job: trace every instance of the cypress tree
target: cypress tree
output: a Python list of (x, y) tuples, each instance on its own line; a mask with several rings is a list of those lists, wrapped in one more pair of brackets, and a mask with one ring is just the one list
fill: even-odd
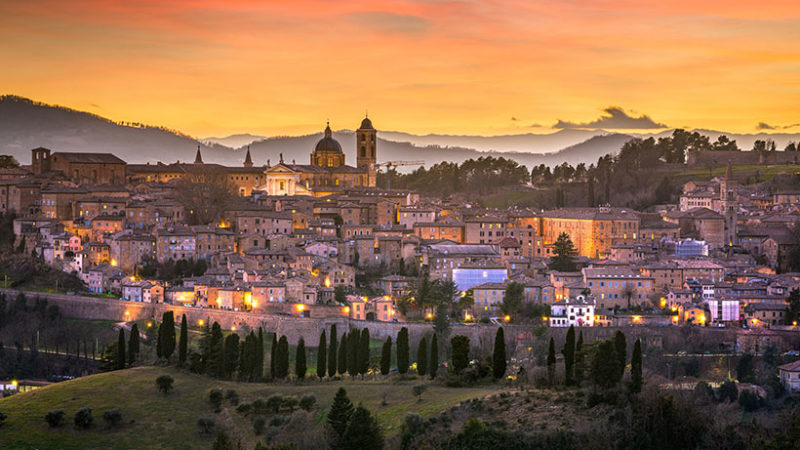
[(338, 364), (337, 371), (339, 375), (344, 375), (347, 370), (347, 347), (348, 349), (347, 340), (347, 334), (346, 332), (342, 336), (340, 344), (339, 342), (338, 360)]
[(575, 331), (574, 326), (571, 325), (568, 330), (566, 337), (564, 348), (562, 350), (562, 354), (564, 355), (565, 375), (565, 384), (570, 385), (574, 384), (574, 372), (575, 350)]
[(288, 376), (289, 364), (289, 356), (288, 341), (286, 336), (281, 336), (278, 343), (278, 353), (279, 357), (278, 368), (279, 369), (277, 374), (279, 378), (283, 379)]
[(434, 333), (432, 337), (431, 343), (430, 356), (430, 361), (427, 370), (430, 375), (430, 379), (434, 379), (437, 375), (438, 370), (439, 366), (439, 357), (438, 336)]
[(493, 375), (495, 379), (501, 379), (505, 374), (507, 365), (504, 332), (503, 328), (499, 327), (496, 334), (493, 355)]
[(384, 343), (382, 348), (381, 357), (381, 374), (386, 376), (390, 372), (391, 364), (391, 356), (392, 340), (389, 335)]
[(326, 330), (323, 330), (320, 336), (319, 343), (317, 351), (317, 375), (320, 379), (324, 378), (327, 366), (327, 345)]
[(420, 376), (426, 375), (427, 371), (428, 358), (427, 351), (427, 339), (423, 336), (418, 345), (417, 354), (417, 371)]
[(230, 379), (238, 367), (239, 357), (239, 336), (232, 332), (225, 340), (223, 355), (224, 378)]
[(163, 357), (163, 339), (164, 341), (163, 332), (164, 332), (163, 323), (158, 325), (158, 329), (156, 335), (156, 350), (157, 358), (159, 359)]
[(273, 337), (271, 347), (270, 371), (271, 378), (274, 379), (277, 377), (276, 369), (277, 361), (277, 354), (278, 348), (277, 333), (273, 333)]
[(549, 380), (551, 384), (554, 382), (555, 374), (556, 357), (555, 348), (555, 342), (552, 336), (549, 343), (549, 347), (547, 361), (547, 368)]
[(360, 334), (357, 329), (351, 331), (347, 339), (348, 346), (347, 363), (347, 371), (350, 376), (354, 376), (358, 374), (359, 370), (359, 361), (358, 356), (360, 345)]
[(254, 367), (253, 363), (254, 361), (253, 357), (254, 347), (254, 335), (252, 331), (245, 336), (244, 340), (240, 343), (239, 350), (238, 379), (244, 381), (251, 381), (253, 376)]
[(371, 355), (370, 354), (370, 334), (368, 329), (364, 328), (361, 333), (359, 350), (358, 352), (359, 368), (359, 372), (361, 375), (365, 375), (369, 369)]
[(610, 340), (605, 340), (600, 342), (594, 354), (591, 364), (591, 373), (594, 384), (602, 388), (609, 388), (614, 386), (619, 380), (619, 360), (617, 351), (615, 347), (615, 339)]
[(164, 329), (163, 333), (164, 339), (162, 343), (162, 356), (168, 360), (174, 352), (176, 345), (175, 326), (174, 315), (172, 311), (163, 312), (162, 325)]
[(450, 339), (451, 349), (451, 359), (453, 370), (457, 373), (461, 373), (461, 371), (467, 368), (470, 360), (469, 356), (470, 344), (470, 340), (467, 336), (461, 335), (456, 335)]
[(582, 331), (581, 329), (576, 346), (574, 369), (574, 380), (576, 385), (580, 386), (585, 377), (587, 368), (587, 360), (588, 356), (583, 344), (583, 338)]
[(617, 382), (621, 380), (624, 374), (626, 365), (627, 357), (627, 347), (625, 334), (621, 331), (618, 330), (615, 334), (614, 339), (614, 346), (616, 351), (616, 355), (618, 362), (617, 367), (618, 371)]
[(407, 327), (402, 327), (397, 336), (397, 360), (398, 372), (405, 375), (408, 371), (409, 363), (409, 354), (408, 331)]
[(582, 349), (583, 345), (583, 339), (582, 330), (580, 330), (579, 335), (575, 349), (576, 353)]
[(306, 359), (305, 346), (304, 339), (301, 337), (296, 348), (295, 373), (298, 379), (304, 379), (307, 371)]
[(264, 356), (264, 337), (263, 328), (259, 326), (259, 331), (257, 337), (254, 333), (255, 338), (253, 352), (253, 381), (257, 381), (263, 378)]
[(331, 325), (330, 342), (328, 349), (328, 370), (327, 370), (329, 377), (335, 377), (337, 370), (337, 354), (338, 350), (337, 339), (338, 337), (337, 333), (336, 324)]
[(352, 403), (347, 396), (345, 389), (340, 387), (335, 395), (328, 414), (327, 421), (331, 426), (340, 438), (343, 436), (354, 409)]
[(642, 364), (642, 352), (640, 339), (637, 339), (634, 345), (631, 362), (631, 391), (635, 393), (641, 392), (643, 383)]
[(182, 317), (180, 333), (179, 350), (179, 366), (183, 366), (186, 362), (188, 350), (188, 328), (186, 314), (183, 314)]
[(126, 364), (125, 349), (126, 344), (125, 337), (124, 329), (120, 327), (117, 346), (117, 355), (116, 353), (114, 368), (118, 370), (124, 369)]
[(139, 338), (140, 338), (137, 324), (135, 322), (132, 326), (131, 333), (129, 337), (128, 346), (128, 364), (131, 365), (135, 362), (140, 350), (140, 343)]
[(208, 362), (206, 368), (208, 375), (217, 378), (222, 378), (224, 375), (224, 340), (221, 328), (218, 322), (214, 322), (211, 329), (210, 350)]

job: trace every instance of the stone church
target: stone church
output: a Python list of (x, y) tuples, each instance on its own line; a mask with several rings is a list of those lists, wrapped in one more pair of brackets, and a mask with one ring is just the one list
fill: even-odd
[(346, 165), (345, 155), (339, 142), (333, 138), (329, 124), (325, 129), (323, 138), (318, 142), (310, 156), (310, 165), (290, 164), (283, 161), (282, 157), (279, 163), (266, 169), (266, 183), (263, 189), (270, 195), (326, 195), (341, 188), (348, 188), (361, 186), (374, 187), (376, 183), (376, 154), (377, 132), (369, 118), (364, 118), (356, 132), (356, 167)]

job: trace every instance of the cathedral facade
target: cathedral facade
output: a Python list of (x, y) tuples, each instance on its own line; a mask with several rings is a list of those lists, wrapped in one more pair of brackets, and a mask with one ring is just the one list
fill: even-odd
[(369, 118), (365, 118), (356, 132), (356, 167), (346, 165), (345, 155), (339, 142), (332, 137), (332, 132), (329, 125), (325, 129), (323, 138), (316, 145), (310, 156), (310, 165), (284, 163), (282, 156), (279, 163), (266, 169), (266, 181), (263, 189), (270, 195), (326, 195), (341, 188), (349, 188), (361, 186), (374, 187), (376, 182), (376, 155), (377, 133)]

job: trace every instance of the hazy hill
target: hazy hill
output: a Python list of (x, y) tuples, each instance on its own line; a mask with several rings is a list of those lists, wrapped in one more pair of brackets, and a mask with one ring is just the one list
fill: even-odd
[(266, 136), (256, 135), (245, 133), (242, 134), (236, 134), (225, 137), (209, 137), (201, 139), (201, 142), (211, 145), (216, 144), (232, 148), (236, 148), (245, 146), (255, 141), (268, 138)]
[[(0, 153), (13, 155), (20, 162), (26, 164), (30, 162), (30, 150), (37, 147), (45, 147), (55, 151), (111, 152), (132, 163), (161, 161), (168, 162), (193, 160), (198, 143), (194, 138), (175, 131), (140, 124), (116, 123), (96, 115), (63, 107), (44, 104), (16, 96), (2, 96), (0, 100)], [(244, 155), (222, 146), (202, 144), (204, 157), (243, 161)]]
[(430, 134), (421, 136), (401, 132), (389, 131), (382, 131), (381, 136), (387, 140), (401, 142), (408, 142), (421, 147), (432, 145), (468, 148), (484, 151), (544, 153), (554, 152), (585, 141), (595, 136), (611, 134), (602, 130), (587, 130), (566, 129), (546, 134), (536, 134), (530, 133), (510, 135), (487, 136)]

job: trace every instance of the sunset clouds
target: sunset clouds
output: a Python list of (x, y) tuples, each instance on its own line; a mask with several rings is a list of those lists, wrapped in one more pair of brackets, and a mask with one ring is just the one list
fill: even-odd
[(266, 134), (291, 134), (318, 131), (328, 117), (335, 128), (354, 128), (367, 109), (379, 128), (423, 133), (432, 132), (491, 134), (518, 132), (532, 124), (559, 124), (564, 127), (604, 125), (621, 118), (634, 119), (632, 129), (651, 125), (702, 127), (752, 133), (760, 121), (769, 124), (796, 123), (800, 115), (800, 4), (796, 1), (743, 2), (723, 1), (435, 1), (135, 1), (131, 2), (30, 0), (23, 2), (0, 1), (0, 91), (88, 110), (115, 119), (159, 124), (201, 135), (247, 131)]

